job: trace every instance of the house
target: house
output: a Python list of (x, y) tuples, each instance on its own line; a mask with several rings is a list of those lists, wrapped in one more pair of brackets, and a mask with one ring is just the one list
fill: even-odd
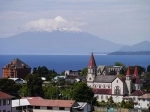
[(25, 84), (26, 83), (25, 80), (24, 80), (20, 78), (7, 78), (12, 80), (16, 82), (14, 83), (21, 84)]
[(8, 64), (6, 65), (2, 68), (2, 77), (5, 78), (20, 78), (24, 79), (27, 75), (31, 73), (31, 68), (26, 64), (19, 59), (17, 58), (13, 60)]
[(90, 106), (92, 105), (86, 102), (77, 102), (79, 105), (77, 111), (80, 112), (91, 112), (92, 107)]
[(82, 70), (66, 70), (65, 72), (65, 76), (71, 76), (78, 77), (80, 75), (81, 71)]
[[(93, 53), (92, 53), (90, 57), (90, 59), (88, 65), (87, 83), (88, 86), (91, 87), (96, 97), (99, 102), (103, 101), (107, 101), (108, 99), (108, 98), (112, 97), (115, 103), (116, 102), (120, 102), (124, 99), (137, 99), (134, 101), (137, 101), (138, 97), (141, 95), (145, 94), (145, 92), (142, 92), (141, 88), (142, 90), (143, 85), (139, 76), (138, 72), (137, 67), (135, 67), (134, 74), (131, 74), (130, 69), (130, 67), (128, 67), (126, 74), (126, 76), (122, 77), (118, 77), (117, 75), (105, 74), (97, 74), (97, 68)], [(137, 95), (138, 96), (133, 96), (133, 95)]]
[(12, 103), (11, 99), (14, 98), (14, 97), (1, 91), (0, 92), (0, 112), (11, 112), (11, 109)]
[(147, 93), (139, 97), (138, 98), (138, 105), (140, 108), (147, 109), (150, 107), (150, 93)]
[(103, 66), (101, 65), (97, 67), (97, 75), (113, 75), (124, 74), (124, 70), (122, 66)]
[(28, 98), (24, 99), (26, 98), (22, 99), (12, 100), (12, 112), (18, 112), (18, 110), (22, 110), (26, 111), (24, 110), (35, 112), (60, 112), (58, 111), (65, 112), (76, 112), (76, 108), (73, 107), (78, 107), (79, 105), (78, 103), (73, 100), (53, 100), (38, 98)]

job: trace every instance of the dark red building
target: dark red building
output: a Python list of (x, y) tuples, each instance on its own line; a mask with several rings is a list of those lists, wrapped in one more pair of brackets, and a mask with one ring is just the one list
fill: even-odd
[(20, 78), (24, 79), (27, 75), (31, 73), (31, 68), (26, 64), (17, 58), (13, 60), (8, 64), (2, 68), (2, 77), (5, 78)]

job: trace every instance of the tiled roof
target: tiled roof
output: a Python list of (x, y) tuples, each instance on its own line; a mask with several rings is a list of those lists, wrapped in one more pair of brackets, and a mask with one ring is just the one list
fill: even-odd
[(8, 94), (1, 91), (0, 92), (0, 99), (14, 98), (12, 97), (15, 97)]
[(135, 81), (136, 84), (141, 84), (142, 83), (140, 79), (137, 77)]
[(141, 90), (137, 90), (133, 92), (130, 96), (141, 96), (147, 92)]
[(76, 102), (73, 100), (53, 100), (39, 99), (28, 99), (28, 100), (30, 104), (30, 105), (35, 106), (45, 106), (58, 107), (72, 107), (72, 105)]
[(130, 67), (128, 67), (126, 74), (126, 76), (131, 76)]
[(13, 70), (13, 68), (17, 69), (22, 68), (31, 68), (29, 66), (20, 60), (21, 59), (15, 58), (17, 59), (12, 60), (10, 63), (3, 67), (4, 68), (12, 68)]
[(145, 94), (137, 98), (141, 98), (142, 100), (142, 98), (146, 99), (150, 99), (150, 93), (146, 93), (148, 94)]
[(97, 75), (94, 80), (94, 82), (98, 82), (105, 83), (113, 82), (117, 77), (116, 75)]
[(94, 94), (112, 94), (112, 90), (110, 89), (93, 89), (92, 92), (93, 90)]
[(88, 66), (89, 67), (96, 67), (96, 63), (92, 52), (90, 59)]

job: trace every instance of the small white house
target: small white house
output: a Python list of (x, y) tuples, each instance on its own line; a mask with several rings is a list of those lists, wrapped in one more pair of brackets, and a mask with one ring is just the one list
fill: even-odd
[(139, 97), (138, 99), (138, 103), (139, 107), (141, 107), (143, 109), (148, 109), (150, 106), (150, 93), (146, 93), (148, 94), (145, 94)]
[(20, 78), (7, 78), (13, 80), (14, 81), (18, 84), (22, 84), (26, 83), (25, 80), (24, 80)]
[(7, 94), (1, 91), (0, 92), (0, 112), (11, 112), (11, 107), (12, 103), (11, 98), (12, 100), (13, 96)]
[(59, 111), (64, 112), (72, 112), (76, 110), (74, 107), (78, 107), (79, 105), (78, 103), (73, 100), (53, 100), (38, 98), (34, 97), (36, 98), (33, 98), (29, 97), (31, 98), (12, 100), (12, 112), (18, 112), (20, 110), (28, 111), (37, 112), (61, 112)]

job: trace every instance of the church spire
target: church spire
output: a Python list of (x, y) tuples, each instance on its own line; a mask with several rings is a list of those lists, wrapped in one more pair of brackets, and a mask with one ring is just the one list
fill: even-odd
[(94, 57), (93, 52), (92, 52), (89, 63), (88, 62), (88, 67), (92, 67), (90, 68), (95, 67), (96, 67), (96, 63)]
[(131, 76), (130, 67), (131, 66), (129, 66), (126, 73), (126, 76)]
[(138, 75), (138, 67), (136, 66), (134, 70), (134, 72), (133, 77), (137, 77)]

